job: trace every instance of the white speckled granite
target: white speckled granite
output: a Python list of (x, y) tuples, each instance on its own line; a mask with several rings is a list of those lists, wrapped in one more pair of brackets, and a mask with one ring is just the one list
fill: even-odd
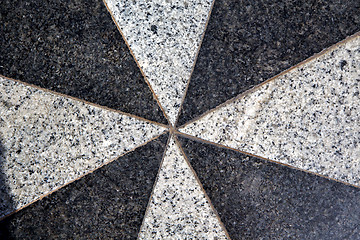
[(163, 162), (159, 175), (144, 222), (141, 228), (139, 236), (140, 239), (227, 239), (224, 231), (221, 227), (219, 222), (215, 214), (210, 206), (193, 173), (189, 167), (173, 137), (171, 137)]
[(112, 0), (106, 0), (108, 7), (112, 13), (122, 32), (148, 80), (170, 120), (171, 124), (175, 122), (186, 86), (189, 79), (196, 55), (212, 4), (212, 0), (191, 0), (187, 1), (181, 0), (128, 1)]
[[(33, 201), (39, 197), (79, 177), (126, 152), (148, 141), (152, 138), (164, 132), (165, 128), (113, 111), (107, 110), (64, 97), (56, 95), (9, 80), (0, 77), (0, 141), (2, 152), (0, 156), (0, 169), (7, 186), (2, 185), (0, 193), (5, 191), (4, 187), (8, 188), (15, 210)], [(0, 197), (0, 217), (9, 212), (6, 197)]]
[(325, 54), (306, 63), (294, 69), (282, 76), (261, 86), (252, 92), (204, 116), (198, 120), (184, 127), (179, 131), (204, 139), (297, 167), (324, 175), (359, 186), (360, 182), (360, 45), (360, 37), (356, 37), (340, 45)]

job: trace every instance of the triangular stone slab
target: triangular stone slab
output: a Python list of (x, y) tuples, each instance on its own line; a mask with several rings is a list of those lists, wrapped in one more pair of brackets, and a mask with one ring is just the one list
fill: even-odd
[(102, 0), (57, 0), (45, 2), (41, 0), (26, 1), (14, 0), (1, 0), (0, 17), (0, 71), (1, 75), (33, 84), (45, 88), (101, 105), (143, 117), (147, 119), (167, 124), (166, 120), (142, 74), (105, 6)]
[(139, 239), (227, 239), (226, 234), (222, 228), (217, 217), (206, 198), (202, 189), (185, 159), (174, 138), (172, 136), (167, 147), (163, 162), (159, 174), (158, 179), (154, 188), (144, 221), (139, 235)]
[(190, 120), (266, 80), (340, 41), (360, 30), (359, 0), (351, 0), (344, 2), (336, 0), (318, 1), (299, 0), (295, 1), (281, 0), (276, 1), (260, 0), (253, 1), (235, 0), (216, 0), (210, 18), (195, 67), (190, 82), (186, 96), (177, 125), (181, 126)]
[(139, 64), (170, 120), (171, 124), (175, 123), (181, 103), (192, 69), (212, 4), (213, 0), (173, 1), (165, 1), (161, 0), (151, 1), (132, 1), (106, 0), (109, 10), (113, 15)]
[(360, 186), (360, 93), (360, 36), (358, 35), (339, 45), (322, 55), (255, 89), (251, 92), (205, 115), (198, 120), (187, 125), (179, 131), (213, 142), (221, 144), (266, 158), (324, 175), (343, 181)]
[(189, 140), (184, 138), (179, 139), (190, 162), (197, 174), (232, 239), (358, 239), (360, 215), (359, 203), (360, 199), (360, 189), (275, 163), (246, 155), (239, 152)]
[(0, 239), (136, 239), (146, 210), (147, 205), (166, 144), (167, 134), (140, 147), (103, 167), (66, 186), (23, 209), (0, 222)]
[[(165, 128), (146, 121), (123, 114), (119, 112), (111, 111), (28, 86), (8, 79), (0, 78), (0, 143), (1, 147), (0, 164), (1, 179), (0, 190), (0, 217), (22, 207), (49, 192), (99, 167), (122, 154), (141, 145), (164, 132)], [(12, 204), (7, 203), (11, 200)]]

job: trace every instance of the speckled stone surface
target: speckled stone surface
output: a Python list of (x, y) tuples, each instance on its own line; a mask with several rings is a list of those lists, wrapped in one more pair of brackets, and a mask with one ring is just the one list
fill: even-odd
[(1, 235), (2, 230), (6, 229), (8, 238), (12, 239), (136, 239), (146, 208), (166, 144), (167, 133), (145, 145), (99, 169), (59, 190), (13, 215), (0, 223), (0, 239), (6, 239), (5, 234)]
[(211, 208), (205, 196), (192, 171), (185, 160), (183, 154), (174, 140), (173, 135), (168, 144), (160, 172), (155, 186), (153, 192), (144, 222), (139, 235), (139, 239), (220, 239), (227, 239), (224, 231), (221, 227), (215, 214)]
[(205, 27), (208, 16), (213, 0), (191, 0), (187, 1), (181, 0), (167, 1), (167, 0), (141, 1), (133, 1), (105, 0), (108, 6), (118, 24), (138, 62), (169, 118), (171, 123), (174, 124), (178, 113), (183, 95), (188, 81), (189, 81), (191, 72)]
[(166, 124), (166, 120), (142, 74), (105, 6), (102, 0), (54, 0), (45, 2), (41, 0), (24, 1), (16, 0), (2, 0), (0, 10), (0, 75), (13, 78), (102, 105)]
[(322, 239), (359, 239), (360, 208), (358, 206), (360, 199), (360, 189), (330, 180), (308, 173), (246, 155), (232, 150), (222, 149), (215, 146), (197, 142), (183, 138), (179, 138), (184, 150), (210, 198), (226, 227), (232, 239), (311, 239), (315, 240)]
[(189, 120), (216, 106), (292, 66), (351, 35), (360, 30), (360, 1), (356, 0), (341, 1), (337, 0), (319, 0), (315, 1), (301, 0), (281, 0), (277, 1), (267, 0), (216, 0), (214, 6), (192, 77), (180, 117), (177, 126), (184, 124)]
[(0, 167), (5, 183), (0, 186), (2, 195), (6, 192), (6, 187), (11, 191), (7, 193), (12, 201), (12, 208), (9, 209), (8, 197), (0, 197), (0, 217), (29, 203), (41, 196), (73, 180), (149, 140), (165, 131), (163, 127), (116, 112), (107, 110), (27, 86), (4, 78), (0, 78), (0, 128), (1, 156)]
[[(0, 239), (228, 239), (360, 239), (360, 187), (360, 171), (360, 95), (360, 41), (356, 39), (313, 61), (281, 76), (277, 74), (360, 30), (360, 2), (356, 0), (277, 0), (238, 0), (87, 0), (15, 1), (3, 0), (0, 8)], [(179, 127), (215, 106), (218, 110), (190, 125), (185, 129), (191, 136), (179, 132)], [(275, 81), (258, 87), (244, 97), (239, 94), (272, 77)], [(335, 177), (349, 185), (303, 169)], [(245, 154), (233, 147), (262, 156), (258, 158)], [(220, 106), (235, 95), (238, 99)], [(214, 3), (208, 28), (205, 27)], [(180, 138), (186, 154), (175, 138)], [(221, 144), (211, 144), (198, 136)]]
[(214, 111), (185, 127), (181, 131), (201, 138), (260, 156), (331, 177), (343, 181), (360, 186), (360, 61), (360, 36), (357, 36), (323, 55), (258, 88), (252, 92)]

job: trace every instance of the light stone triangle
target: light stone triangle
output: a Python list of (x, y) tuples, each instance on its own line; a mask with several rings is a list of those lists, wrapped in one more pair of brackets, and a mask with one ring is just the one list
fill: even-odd
[(219, 221), (206, 198), (192, 171), (188, 165), (181, 151), (174, 140), (172, 135), (167, 148), (157, 182), (154, 188), (153, 192), (144, 221), (139, 234), (139, 239), (227, 239), (225, 231), (222, 228)]
[(110, 0), (105, 0), (109, 9), (121, 30), (141, 68), (169, 118), (170, 122), (174, 125), (181, 103), (192, 69), (211, 8), (213, 0), (196, 0), (190, 1), (176, 0), (132, 1)]
[(0, 77), (0, 197), (0, 217), (5, 215), (30, 203), (45, 194), (66, 184), (95, 169), (128, 151), (147, 142), (156, 136), (164, 132), (165, 128), (121, 113), (86, 104), (86, 103), (61, 96)]
[(206, 140), (224, 145), (256, 155), (334, 178), (341, 181), (360, 186), (360, 44), (360, 36), (358, 35), (336, 46), (322, 55), (311, 60), (291, 70), (285, 74), (255, 89), (251, 92), (205, 115), (198, 120), (184, 126), (180, 131)]

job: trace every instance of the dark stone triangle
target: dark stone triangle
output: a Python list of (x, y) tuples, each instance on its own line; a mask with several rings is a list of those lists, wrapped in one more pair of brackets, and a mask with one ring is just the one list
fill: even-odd
[(297, 1), (289, 0), (272, 1), (268, 0), (216, 0), (214, 6), (189, 86), (177, 126), (179, 126), (241, 93), (321, 51), (355, 33), (360, 30), (360, 1), (356, 0), (343, 1), (335, 0), (323, 0), (315, 1), (301, 0)]
[(157, 139), (123, 156), (103, 167), (68, 185), (23, 209), (0, 222), (0, 239), (136, 239), (139, 231), (158, 171), (167, 140), (169, 134), (164, 134)]
[(212, 145), (196, 142), (185, 138), (179, 137), (185, 153), (198, 176), (232, 239), (347, 239), (358, 239), (360, 216), (360, 189), (288, 167), (246, 155), (232, 150), (220, 148)]
[(10, 0), (1, 1), (0, 14), (0, 74), (12, 78), (108, 107), (143, 117), (155, 121), (168, 124), (142, 74), (105, 6), (102, 0), (80, 0), (76, 1), (62, 0), (43, 1), (39, 0), (30, 1)]

